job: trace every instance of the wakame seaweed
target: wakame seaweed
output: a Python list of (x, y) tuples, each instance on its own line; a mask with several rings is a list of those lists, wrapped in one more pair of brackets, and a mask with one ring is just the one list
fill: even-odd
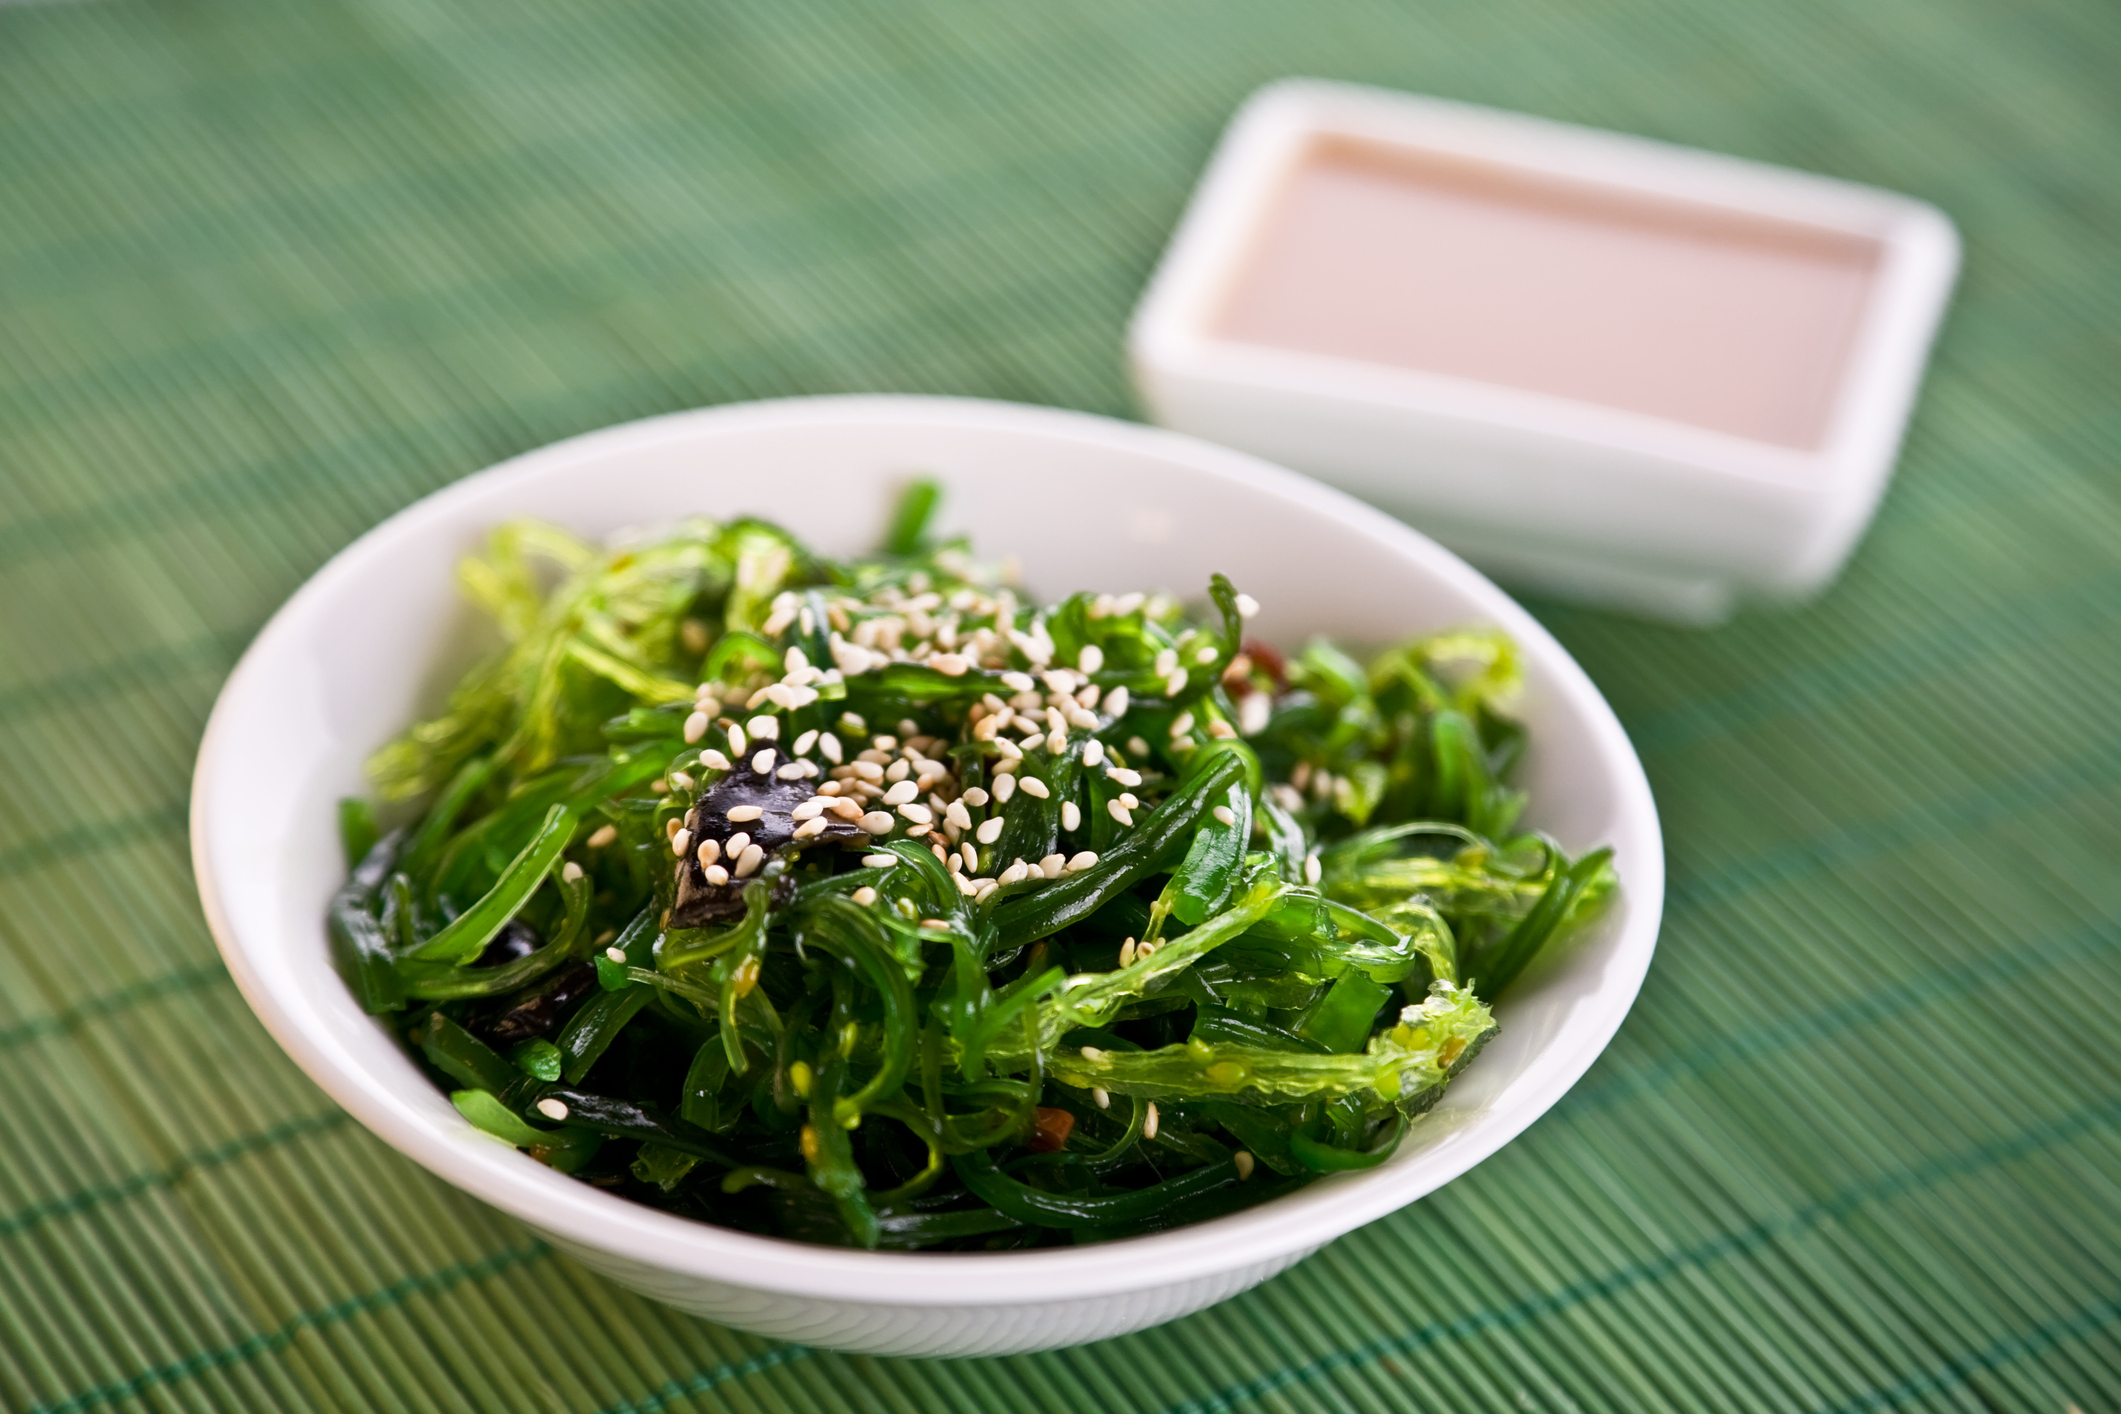
[(351, 877), (330, 904), (330, 938), (355, 996), (399, 1030), (471, 1124), (576, 1178), (669, 1211), (762, 1234), (883, 1249), (986, 1250), (1108, 1240), (1225, 1214), (1334, 1171), (1380, 1163), (1496, 1030), (1489, 1004), (1612, 893), (1608, 851), (1571, 859), (1553, 840), (1517, 829), (1518, 657), (1506, 637), (1478, 628), (1416, 639), (1363, 664), (1322, 640), (1285, 659), (1243, 633), (1256, 604), (1216, 575), (1199, 618), (1166, 595), (1087, 593), (1039, 606), (958, 542), (932, 543), (933, 485), (908, 494), (875, 557), (833, 562), (760, 520), (696, 521), (600, 549), (539, 523), (506, 524), (459, 576), (504, 639), (447, 702), (370, 761), (383, 808), (348, 800), (339, 811)]

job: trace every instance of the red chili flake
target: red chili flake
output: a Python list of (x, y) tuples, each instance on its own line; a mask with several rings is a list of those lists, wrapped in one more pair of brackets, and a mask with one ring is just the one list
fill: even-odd
[(1065, 1109), (1038, 1107), (1035, 1111), (1034, 1132), (1026, 1147), (1033, 1152), (1050, 1153), (1064, 1148), (1075, 1121), (1073, 1114)]
[(1257, 668), (1265, 672), (1274, 684), (1274, 690), (1278, 694), (1288, 691), (1289, 683), (1285, 659), (1272, 647), (1259, 639), (1249, 638), (1242, 643), (1241, 650)]

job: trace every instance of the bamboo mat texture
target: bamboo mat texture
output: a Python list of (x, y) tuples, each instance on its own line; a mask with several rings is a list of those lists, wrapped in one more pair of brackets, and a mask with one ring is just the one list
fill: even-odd
[[(2121, 264), (2121, 9), (2100, 0), (1417, 0), (936, 0), (326, 0), (106, 3), (0, 7), (0, 1406), (8, 1410), (1097, 1411), (2044, 1411), (2121, 1410)], [(188, 771), (211, 701), (241, 649), (283, 598), (358, 532), (459, 475), (553, 439), (656, 412), (761, 396), (854, 390), (964, 393), (1132, 415), (1119, 349), (1123, 323), (1227, 115), (1256, 84), (1292, 73), (1375, 82), (1669, 139), (1910, 191), (1952, 213), (1968, 239), (1968, 269), (1892, 492), (1846, 578), (1814, 606), (1698, 633), (1536, 603), (1611, 698), (1644, 756), (1664, 812), (1674, 877), (1661, 953), (1632, 1017), (1584, 1083), (1520, 1141), (1446, 1189), (1223, 1307), (1148, 1333), (1056, 1354), (954, 1363), (851, 1358), (758, 1340), (666, 1311), (595, 1278), (371, 1139), (286, 1062), (233, 990), (198, 913), (184, 832)]]

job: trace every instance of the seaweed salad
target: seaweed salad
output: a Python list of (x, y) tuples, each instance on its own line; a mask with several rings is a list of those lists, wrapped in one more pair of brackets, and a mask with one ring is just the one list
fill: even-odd
[(1510, 710), (1520, 674), (1514, 645), (1484, 628), (1423, 637), (1361, 663), (1321, 640), (1286, 658), (1245, 634), (1256, 604), (1219, 574), (1194, 614), (1167, 594), (1089, 592), (1041, 606), (961, 542), (930, 538), (935, 485), (908, 490), (877, 555), (837, 562), (762, 520), (688, 521), (596, 547), (542, 523), (507, 523), (459, 575), (500, 638), (446, 703), (369, 762), (380, 801), (340, 805), (350, 876), (328, 908), (334, 956), (363, 1007), (396, 1028), (471, 1124), (565, 1174), (662, 1209), (753, 1233), (869, 1248), (966, 1252), (1109, 1240), (1215, 1217), (1385, 1158), (1495, 1030), (1490, 1004), (1614, 890), (1608, 850), (1577, 857), (1516, 825), (1525, 797), (1506, 783), (1525, 736)]

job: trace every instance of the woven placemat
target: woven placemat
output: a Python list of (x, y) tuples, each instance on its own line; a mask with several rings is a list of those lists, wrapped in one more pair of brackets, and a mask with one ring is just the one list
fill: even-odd
[[(0, 1291), (0, 1405), (8, 1409), (968, 1410), (2114, 1410), (2121, 1407), (2121, 538), (2120, 10), (2102, 0), (1713, 3), (1709, 0), (1090, 0), (870, 5), (854, 0), (262, 0), (0, 8)], [(1128, 414), (1120, 329), (1224, 118), (1251, 87), (1290, 72), (1385, 83), (1663, 137), (1904, 189), (1942, 205), (1969, 237), (1969, 268), (1896, 484), (1846, 579), (1813, 607), (1698, 633), (1536, 605), (1608, 693), (1640, 746), (1664, 810), (1674, 877), (1663, 947), (1639, 1005), (1604, 1060), (1549, 1117), (1473, 1174), (1240, 1299), (1151, 1333), (1052, 1355), (959, 1363), (857, 1359), (773, 1344), (671, 1313), (596, 1279), (367, 1136), (285, 1061), (230, 986), (199, 917), (183, 830), (189, 764), (218, 683), (267, 614), (330, 554), (389, 512), (475, 468), (557, 437), (648, 413), (762, 395), (857, 390), (963, 392)]]

